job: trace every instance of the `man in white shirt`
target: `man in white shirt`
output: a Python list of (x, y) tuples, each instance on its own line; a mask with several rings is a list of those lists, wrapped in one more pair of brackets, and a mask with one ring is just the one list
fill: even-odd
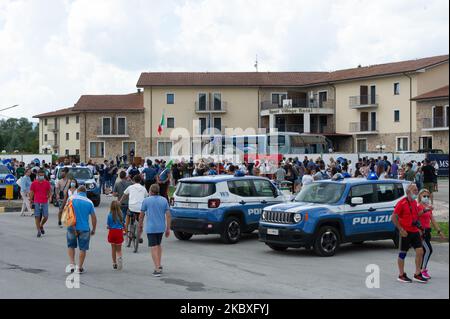
[[(126, 188), (122, 197), (120, 200), (120, 204), (128, 196), (128, 205), (129, 211), (126, 220), (125, 229), (128, 230), (128, 226), (130, 222), (130, 216), (134, 216), (137, 223), (139, 219), (139, 215), (141, 211), (142, 203), (147, 196), (148, 198), (148, 193), (145, 187), (141, 183), (141, 175), (136, 175), (133, 179), (133, 184)], [(142, 243), (142, 239), (140, 237), (138, 242)]]

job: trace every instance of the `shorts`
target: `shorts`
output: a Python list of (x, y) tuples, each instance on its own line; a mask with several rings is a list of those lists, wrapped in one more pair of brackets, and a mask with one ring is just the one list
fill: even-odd
[(147, 234), (148, 244), (149, 247), (160, 246), (162, 241), (163, 235), (165, 233), (149, 233), (151, 234)]
[(43, 217), (48, 217), (48, 207), (49, 209), (48, 203), (44, 203), (42, 204), (38, 203), (34, 203), (34, 216), (38, 218), (42, 216)]
[(75, 249), (79, 247), (80, 252), (81, 251), (85, 251), (89, 250), (90, 236), (90, 231), (79, 231), (67, 230), (67, 244), (68, 248), (72, 248)]
[(123, 230), (121, 229), (110, 229), (108, 235), (108, 242), (111, 244), (121, 245), (123, 243), (124, 239), (123, 234)]
[(135, 212), (128, 210), (128, 214), (127, 212), (128, 216), (138, 215), (136, 217), (137, 221), (139, 218), (140, 212)]
[(407, 252), (412, 246), (414, 249), (421, 248), (422, 248), (422, 240), (419, 232), (415, 232), (415, 233), (408, 232), (408, 233), (407, 237), (402, 237), (400, 234), (400, 241), (399, 245), (401, 253), (402, 252)]
[(423, 184), (424, 188), (430, 192), (431, 193), (435, 192), (434, 191), (434, 183), (430, 182), (425, 183)]

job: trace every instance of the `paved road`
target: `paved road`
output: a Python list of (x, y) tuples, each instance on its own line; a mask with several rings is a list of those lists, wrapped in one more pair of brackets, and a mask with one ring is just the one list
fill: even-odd
[[(99, 222), (98, 232), (93, 238), (86, 265), (87, 273), (81, 276), (81, 288), (68, 290), (65, 285), (66, 276), (64, 272), (67, 261), (65, 241), (65, 231), (56, 227), (56, 209), (52, 208), (46, 236), (36, 239), (32, 218), (19, 216), (15, 213), (0, 213), (0, 298), (222, 298), (449, 298), (449, 244), (435, 244), (435, 253), (429, 267), (434, 278), (428, 285), (412, 284), (401, 284), (396, 281), (396, 251), (390, 241), (367, 243), (360, 247), (351, 245), (345, 245), (337, 256), (330, 258), (320, 258), (304, 250), (290, 250), (282, 253), (274, 252), (256, 240), (257, 234), (250, 235), (237, 245), (222, 245), (217, 236), (198, 236), (187, 242), (181, 242), (172, 237), (165, 241), (163, 261), (166, 273), (160, 278), (151, 277), (152, 268), (150, 256), (145, 246), (136, 254), (125, 248), (125, 263), (123, 272), (111, 270), (110, 249), (106, 241), (106, 214), (110, 199), (104, 199), (97, 211)], [(381, 272), (381, 289), (368, 289), (365, 285), (367, 264), (379, 264)], [(407, 268), (410, 274), (413, 268), (413, 258), (407, 258)]]

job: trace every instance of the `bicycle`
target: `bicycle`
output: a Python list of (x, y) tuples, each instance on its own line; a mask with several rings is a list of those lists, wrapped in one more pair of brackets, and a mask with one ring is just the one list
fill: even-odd
[(131, 247), (131, 244), (133, 244), (133, 248), (134, 248), (133, 252), (137, 254), (139, 243), (139, 225), (138, 220), (139, 214), (132, 213), (130, 217), (130, 222), (128, 226), (127, 233), (128, 240), (127, 245), (127, 247)]

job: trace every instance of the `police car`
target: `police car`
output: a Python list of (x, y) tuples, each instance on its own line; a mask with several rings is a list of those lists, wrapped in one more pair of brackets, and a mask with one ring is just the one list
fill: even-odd
[(242, 176), (227, 175), (205, 176), (180, 179), (171, 202), (171, 214), (172, 218), (171, 227), (176, 237), (180, 240), (188, 240), (195, 234), (220, 234), (223, 243), (233, 244), (238, 242), (242, 233), (250, 233), (257, 229), (263, 208), (270, 205), (282, 203), (286, 200), (285, 195), (267, 178), (252, 176)]
[(87, 196), (93, 203), (95, 207), (99, 206), (101, 197), (101, 191), (99, 183), (97, 183), (91, 170), (91, 169), (83, 165), (73, 166), (68, 165), (64, 166), (62, 165), (56, 167), (54, 175), (52, 175), (52, 179), (54, 179), (56, 185), (61, 178), (62, 178), (61, 173), (64, 168), (68, 168), (68, 175), (73, 177), (77, 182), (79, 186), (85, 185), (87, 190)]
[(274, 250), (281, 251), (288, 249), (289, 247), (296, 248), (304, 247), (308, 249), (313, 248), (316, 253), (321, 256), (333, 256), (339, 248), (340, 244), (349, 242), (359, 244), (368, 240), (374, 240), (393, 239), (395, 244), (398, 245), (395, 227), (391, 221), (391, 217), (396, 204), (406, 193), (406, 189), (409, 183), (401, 180), (378, 180), (358, 178), (349, 178), (336, 181), (330, 180), (318, 181), (304, 187), (296, 197), (293, 202), (266, 207), (263, 212), (259, 226), (259, 239)]

